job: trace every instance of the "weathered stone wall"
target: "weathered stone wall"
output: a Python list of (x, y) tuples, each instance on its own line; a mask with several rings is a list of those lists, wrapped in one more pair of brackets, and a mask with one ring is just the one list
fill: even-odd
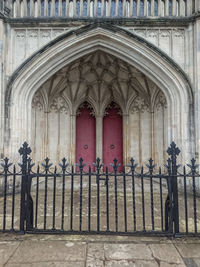
[[(11, 59), (12, 65), (10, 69), (13, 72), (23, 61), (29, 57), (35, 52), (52, 40), (61, 35), (78, 27), (55, 28), (49, 27), (45, 28), (39, 27), (30, 28), (24, 27), (11, 29), (11, 40), (12, 52)], [(132, 32), (133, 32), (146, 39), (157, 47), (163, 51), (173, 59), (185, 70), (187, 70), (187, 66), (188, 56), (186, 48), (188, 40), (186, 36), (187, 34), (188, 28), (182, 27), (164, 27), (160, 28), (144, 27), (128, 27), (124, 26), (123, 28)]]

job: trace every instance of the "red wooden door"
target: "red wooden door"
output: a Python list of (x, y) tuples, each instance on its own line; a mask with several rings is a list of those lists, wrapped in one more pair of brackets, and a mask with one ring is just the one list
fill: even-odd
[(76, 118), (76, 163), (79, 163), (79, 159), (83, 157), (84, 163), (88, 166), (84, 167), (84, 171), (88, 171), (89, 165), (94, 169), (92, 166), (93, 166), (93, 162), (96, 162), (96, 121), (95, 117), (91, 115), (92, 111), (88, 104), (84, 103), (78, 110), (78, 114)]
[(123, 132), (122, 121), (122, 117), (120, 114), (120, 108), (115, 105), (117, 104), (113, 103), (106, 109), (106, 115), (103, 120), (103, 155), (104, 169), (105, 171), (105, 166), (108, 166), (109, 171), (113, 171), (113, 169), (110, 165), (110, 163), (113, 163), (113, 159), (116, 158), (118, 159), (118, 163), (122, 164), (121, 165), (118, 169), (118, 171), (122, 171), (123, 159)]

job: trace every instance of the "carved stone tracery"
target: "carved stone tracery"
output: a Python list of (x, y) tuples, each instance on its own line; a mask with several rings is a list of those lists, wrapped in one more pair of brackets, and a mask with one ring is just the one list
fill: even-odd
[(41, 95), (38, 91), (34, 96), (32, 102), (32, 108), (40, 110), (42, 110), (44, 107), (43, 108), (42, 97)]
[(65, 99), (62, 98), (64, 97), (59, 96), (54, 99), (52, 101), (50, 105), (50, 111), (54, 111), (55, 113), (59, 113), (58, 112), (67, 114), (68, 112), (68, 106), (65, 100)]
[(76, 112), (76, 116), (80, 116), (81, 114), (81, 110), (85, 107), (90, 110), (90, 115), (93, 117), (95, 117), (95, 113), (93, 107), (90, 105), (92, 104), (90, 104), (86, 101), (82, 103), (78, 108)]
[(121, 116), (122, 116), (122, 112), (120, 106), (114, 102), (111, 102), (106, 108), (104, 113), (104, 117), (108, 115), (109, 114), (109, 110), (113, 108), (116, 109), (117, 109), (118, 112), (116, 113)]
[(137, 97), (134, 101), (132, 105), (131, 112), (132, 114), (142, 112), (140, 113), (145, 113), (143, 112), (148, 111), (149, 113), (150, 109), (149, 105), (145, 99), (140, 97)]
[(164, 94), (160, 91), (157, 97), (155, 102), (155, 106), (154, 108), (155, 110), (159, 110), (164, 108), (165, 110), (167, 107), (167, 102)]

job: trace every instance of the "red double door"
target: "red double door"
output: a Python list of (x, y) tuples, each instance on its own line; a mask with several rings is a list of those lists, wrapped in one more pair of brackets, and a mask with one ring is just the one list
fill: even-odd
[[(118, 171), (122, 171), (123, 155), (123, 143), (122, 136), (123, 138), (122, 127), (122, 116), (120, 115), (120, 111), (118, 107), (112, 103), (106, 110), (106, 114), (103, 119), (103, 155), (104, 171), (107, 165), (109, 171), (113, 171), (113, 167), (109, 164), (113, 163), (113, 159), (116, 158), (121, 165), (118, 169)], [(92, 111), (86, 103), (79, 110), (76, 121), (76, 162), (78, 163), (80, 158), (83, 158), (85, 164), (84, 171), (88, 171), (89, 165), (93, 168), (91, 169), (94, 170), (93, 164), (96, 160), (96, 118), (92, 115)]]

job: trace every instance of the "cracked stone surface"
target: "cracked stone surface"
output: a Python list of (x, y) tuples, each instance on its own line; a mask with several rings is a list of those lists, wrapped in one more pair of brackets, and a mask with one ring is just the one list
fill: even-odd
[(155, 237), (113, 236), (102, 236), (94, 235), (90, 236), (66, 235), (28, 235), (0, 234), (0, 267), (48, 267), (110, 267), (196, 267), (200, 266), (200, 239), (186, 238), (177, 239), (161, 237)]
[(18, 247), (20, 243), (18, 242), (11, 242), (13, 241), (9, 242), (4, 241), (0, 242), (0, 266), (6, 263), (9, 259), (14, 253)]
[(199, 258), (200, 256), (200, 246), (199, 246), (196, 244), (177, 244), (176, 246), (179, 252), (182, 256), (182, 257), (187, 258)]
[(180, 256), (178, 252), (175, 247), (171, 244), (153, 244), (149, 246), (152, 251), (154, 259), (155, 258), (159, 261), (167, 262), (173, 264), (183, 264), (183, 261)]

